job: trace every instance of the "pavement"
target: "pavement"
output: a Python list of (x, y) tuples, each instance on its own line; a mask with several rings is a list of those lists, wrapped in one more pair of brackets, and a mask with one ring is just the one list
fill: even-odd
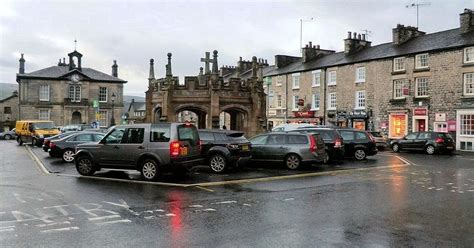
[(55, 164), (57, 172), (43, 163), (35, 147), (32, 151), (9, 140), (0, 144), (0, 247), (131, 247), (325, 247), (329, 246), (344, 247), (474, 247), (474, 208), (474, 166), (471, 156), (455, 156), (384, 152), (365, 163), (346, 162), (339, 168), (312, 168), (304, 171), (288, 172), (283, 169), (257, 165), (236, 174), (211, 176), (204, 168), (188, 175), (188, 178), (152, 183), (143, 182), (128, 176), (109, 174), (105, 176), (83, 177), (73, 174), (72, 166)]

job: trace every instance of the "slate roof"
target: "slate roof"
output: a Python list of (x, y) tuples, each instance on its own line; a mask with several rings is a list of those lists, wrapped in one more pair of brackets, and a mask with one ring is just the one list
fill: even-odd
[(128, 111), (129, 113), (132, 107), (133, 107), (133, 110), (136, 111), (146, 111), (146, 103), (144, 102), (131, 102), (128, 109)]
[(347, 55), (343, 52), (339, 52), (321, 57), (315, 60), (305, 63), (300, 60), (282, 68), (274, 68), (274, 70), (269, 71), (263, 76), (271, 76), (296, 72), (305, 71), (329, 67), (380, 59), (384, 59), (430, 51), (445, 50), (474, 45), (474, 32), (470, 32), (462, 34), (459, 28), (449, 30), (428, 34), (414, 38), (400, 45), (395, 45), (391, 42), (370, 47), (350, 55)]
[(28, 73), (22, 74), (18, 74), (18, 78), (37, 78), (54, 79), (58, 79), (74, 71), (76, 71), (81, 74), (95, 81), (99, 81), (116, 82), (126, 83), (127, 82), (119, 78), (114, 77), (105, 73), (89, 68), (82, 68), (82, 71), (77, 70), (77, 68), (70, 71), (68, 66), (54, 66)]

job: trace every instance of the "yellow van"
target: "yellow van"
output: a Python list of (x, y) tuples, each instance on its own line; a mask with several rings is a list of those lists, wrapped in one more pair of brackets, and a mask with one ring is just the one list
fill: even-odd
[(31, 143), (33, 145), (41, 146), (43, 142), (44, 138), (56, 135), (60, 133), (58, 129), (52, 121), (32, 120), (27, 120), (23, 121), (16, 121), (16, 128), (17, 142), (21, 145), (24, 143)]

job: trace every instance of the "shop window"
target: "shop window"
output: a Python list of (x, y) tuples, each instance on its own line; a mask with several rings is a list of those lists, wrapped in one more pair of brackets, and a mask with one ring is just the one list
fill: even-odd
[(390, 118), (390, 137), (403, 137), (406, 133), (407, 128), (406, 119), (406, 115), (391, 115)]
[(460, 150), (470, 151), (474, 150), (473, 147), (473, 142), (465, 141), (461, 141), (460, 144)]
[(360, 130), (364, 130), (366, 129), (365, 122), (366, 121), (360, 120), (354, 120), (353, 123), (353, 128)]
[(447, 133), (448, 131), (447, 126), (447, 122), (434, 122), (434, 131), (437, 132), (442, 132)]
[(474, 114), (461, 114), (460, 117), (460, 135), (474, 135)]

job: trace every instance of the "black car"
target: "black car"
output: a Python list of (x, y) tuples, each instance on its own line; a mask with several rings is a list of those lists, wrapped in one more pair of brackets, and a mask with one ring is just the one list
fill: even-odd
[(212, 130), (202, 129), (198, 131), (202, 144), (202, 154), (210, 168), (213, 172), (220, 173), (224, 172), (230, 166), (238, 167), (251, 158), (251, 143), (244, 137), (244, 133), (239, 131), (221, 130)]
[(106, 134), (95, 132), (77, 132), (71, 135), (68, 135), (60, 139), (51, 140), (49, 144), (49, 155), (53, 157), (60, 157), (63, 161), (68, 163), (73, 162), (74, 158), (75, 150), (77, 145), (90, 142), (97, 142), (101, 140)]
[(352, 157), (358, 160), (364, 160), (367, 156), (371, 156), (377, 154), (378, 150), (377, 151), (377, 146), (374, 137), (364, 130), (352, 129), (339, 128), (337, 130), (343, 138), (344, 142), (344, 149), (346, 157)]
[(292, 132), (307, 132), (313, 134), (320, 134), (325, 144), (327, 152), (329, 156), (329, 160), (334, 161), (338, 161), (343, 159), (344, 155), (344, 142), (343, 138), (335, 128), (325, 127), (316, 127), (318, 128), (310, 127), (302, 127)]
[(402, 150), (411, 150), (424, 151), (430, 155), (434, 154), (437, 152), (445, 152), (449, 154), (455, 151), (455, 145), (454, 140), (450, 134), (438, 132), (414, 132), (408, 134), (401, 139), (391, 141), (391, 147), (394, 152), (398, 152)]
[(69, 136), (73, 134), (77, 133), (77, 131), (70, 131), (72, 132), (62, 133), (61, 133), (57, 135), (45, 138), (44, 139), (42, 147), (43, 151), (48, 152), (50, 148), (49, 145), (52, 140), (56, 140), (61, 139), (67, 136)]

